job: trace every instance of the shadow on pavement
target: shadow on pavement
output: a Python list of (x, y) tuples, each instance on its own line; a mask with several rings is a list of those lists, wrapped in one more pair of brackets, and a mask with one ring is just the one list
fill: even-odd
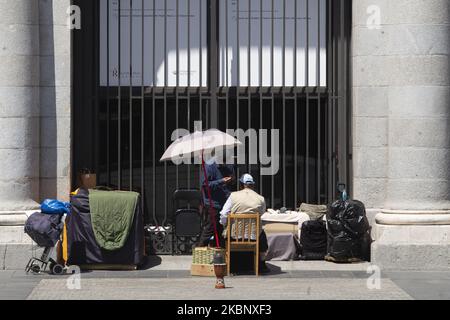
[(144, 257), (144, 261), (138, 268), (138, 270), (148, 270), (154, 267), (161, 265), (162, 261), (161, 257), (150, 255), (152, 256), (148, 256)]
[(276, 266), (266, 262), (266, 266), (270, 269), (270, 272), (266, 274), (262, 274), (264, 275), (273, 276), (273, 275), (277, 275), (286, 274), (286, 272), (283, 272), (281, 268), (282, 267)]

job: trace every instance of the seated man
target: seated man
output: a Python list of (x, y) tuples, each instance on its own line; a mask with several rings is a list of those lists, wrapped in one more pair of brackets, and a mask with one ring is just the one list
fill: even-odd
[[(255, 183), (253, 177), (249, 174), (245, 174), (240, 179), (241, 191), (231, 193), (230, 197), (226, 201), (220, 214), (220, 223), (225, 227), (227, 224), (229, 214), (232, 213), (236, 214), (243, 213), (258, 213), (262, 216), (266, 211), (266, 206), (264, 197), (263, 197), (253, 190)], [(251, 240), (256, 240), (256, 236), (259, 236), (260, 244), (260, 249), (259, 247), (261, 261), (260, 266), (261, 272), (265, 272), (269, 271), (262, 257), (264, 253), (268, 250), (267, 238), (260, 225), (259, 235), (255, 234), (256, 227), (251, 228), (252, 232), (249, 236), (246, 229), (245, 238), (250, 237)]]

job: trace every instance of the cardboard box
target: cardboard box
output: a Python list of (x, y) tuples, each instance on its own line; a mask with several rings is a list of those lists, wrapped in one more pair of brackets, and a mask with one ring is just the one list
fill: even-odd
[(80, 177), (80, 187), (82, 187), (86, 189), (92, 189), (96, 187), (97, 185), (97, 183), (96, 174), (82, 174)]
[(191, 275), (194, 276), (211, 277), (215, 277), (213, 261), (213, 257), (215, 252), (220, 252), (225, 255), (226, 253), (225, 249), (220, 249), (205, 247), (195, 248), (193, 251), (192, 263), (191, 268)]
[(192, 276), (211, 277), (215, 277), (214, 269), (214, 265), (210, 264), (192, 264), (191, 267), (191, 274)]

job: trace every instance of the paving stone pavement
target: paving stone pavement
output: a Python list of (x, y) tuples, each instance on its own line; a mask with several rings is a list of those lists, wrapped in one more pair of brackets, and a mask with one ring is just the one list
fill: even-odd
[(382, 279), (380, 290), (368, 290), (365, 279), (320, 278), (310, 279), (282, 279), (246, 277), (235, 277), (226, 279), (227, 290), (214, 290), (215, 279), (211, 278), (155, 279), (81, 279), (80, 289), (68, 289), (67, 279), (44, 279), (39, 283), (28, 297), (29, 300), (96, 300), (100, 299), (115, 300), (157, 300), (161, 299), (170, 300), (266, 300), (337, 300), (409, 300), (413, 298), (388, 279)]
[(0, 300), (51, 299), (178, 299), (186, 300), (221, 299), (249, 299), (264, 300), (285, 299), (289, 300), (314, 299), (324, 300), (341, 299), (437, 299), (450, 300), (450, 272), (430, 272), (426, 271), (404, 272), (382, 272), (381, 290), (367, 290), (367, 284), (369, 263), (347, 265), (322, 262), (307, 262), (301, 261), (268, 263), (271, 273), (258, 278), (251, 276), (226, 277), (226, 283), (229, 289), (223, 291), (213, 290), (214, 278), (191, 277), (189, 272), (191, 257), (181, 257), (163, 256), (161, 257), (151, 257), (143, 270), (133, 271), (90, 271), (81, 273), (81, 290), (68, 290), (67, 285), (68, 276), (54, 276), (44, 273), (36, 275), (26, 273), (22, 270), (0, 271)]

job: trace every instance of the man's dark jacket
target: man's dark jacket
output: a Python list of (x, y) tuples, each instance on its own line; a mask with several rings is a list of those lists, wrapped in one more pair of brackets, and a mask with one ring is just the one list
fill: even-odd
[[(232, 165), (219, 165), (215, 163), (205, 164), (208, 181), (211, 192), (212, 202), (214, 208), (220, 210), (223, 206), (230, 195), (230, 191), (227, 185), (223, 180), (225, 176), (226, 177), (233, 176), (234, 172)], [(205, 207), (209, 208), (209, 201), (204, 174), (201, 175), (202, 180), (203, 198)]]

